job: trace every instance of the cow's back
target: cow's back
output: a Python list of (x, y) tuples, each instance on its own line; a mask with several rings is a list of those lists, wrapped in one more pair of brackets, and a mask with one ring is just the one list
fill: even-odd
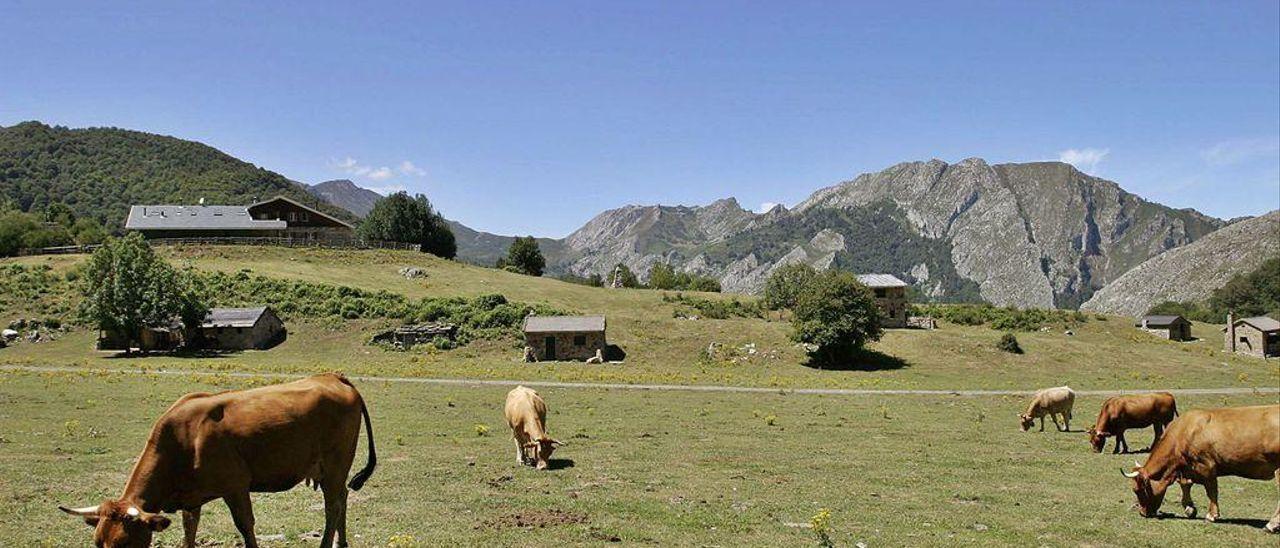
[(1097, 428), (1101, 431), (1113, 431), (1117, 429), (1144, 428), (1159, 422), (1163, 424), (1172, 421), (1176, 413), (1176, 405), (1173, 395), (1163, 391), (1159, 393), (1116, 396), (1106, 400), (1099, 418), (1099, 425), (1105, 425), (1105, 429)]
[(1236, 475), (1258, 479), (1271, 479), (1280, 467), (1280, 405), (1191, 410), (1185, 413), (1172, 422), (1163, 439), (1154, 450), (1167, 450), (1178, 454), (1195, 456), (1197, 461), (1213, 463), (1219, 475)]
[(545, 402), (536, 391), (522, 386), (518, 386), (508, 393), (507, 399), (504, 408), (504, 414), (510, 426), (514, 429), (523, 429), (527, 422), (534, 421), (541, 427), (544, 423), (546, 411)]
[(1050, 388), (1039, 391), (1036, 396), (1036, 402), (1038, 407), (1047, 411), (1058, 413), (1066, 411), (1070, 411), (1073, 405), (1075, 394), (1070, 388), (1066, 386)]
[(325, 374), (287, 383), (252, 389), (185, 397), (174, 405), (157, 425), (168, 430), (170, 438), (191, 453), (193, 473), (199, 482), (228, 481), (235, 477), (249, 476), (253, 490), (268, 491), (288, 489), (309, 475), (323, 454), (335, 450), (353, 454), (360, 427), (362, 401), (357, 391), (337, 375)]

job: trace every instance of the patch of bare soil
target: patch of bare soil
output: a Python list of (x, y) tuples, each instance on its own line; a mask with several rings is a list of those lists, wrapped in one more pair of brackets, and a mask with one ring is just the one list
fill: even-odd
[(548, 510), (525, 510), (505, 515), (487, 519), (474, 528), (494, 530), (509, 528), (537, 529), (551, 526), (579, 524), (587, 523), (588, 519), (585, 514), (574, 513), (553, 509)]

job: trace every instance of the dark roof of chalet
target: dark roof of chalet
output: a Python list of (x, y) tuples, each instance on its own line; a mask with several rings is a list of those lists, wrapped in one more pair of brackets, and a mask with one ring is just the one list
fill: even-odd
[(1246, 323), (1256, 328), (1261, 331), (1267, 332), (1280, 330), (1280, 322), (1268, 316), (1260, 316), (1254, 317), (1237, 319), (1235, 323)]
[(247, 206), (197, 205), (133, 205), (130, 209), (124, 228), (131, 230), (280, 230), (287, 228), (287, 222), (280, 220), (255, 220), (249, 215)]
[(349, 228), (355, 227), (349, 223), (322, 212), (314, 208), (282, 195), (281, 195), (249, 205), (246, 209), (251, 209), (255, 207), (278, 201), (282, 201), (287, 202), (296, 206), (307, 210), (316, 215), (318, 215), (343, 225)]
[(1141, 326), (1145, 323), (1147, 327), (1165, 327), (1170, 326), (1179, 320), (1186, 321), (1181, 315), (1148, 315), (1142, 317), (1137, 325)]
[(289, 225), (283, 220), (254, 220), (249, 212), (253, 208), (278, 201), (283, 201), (350, 228), (352, 225), (284, 196), (276, 197), (245, 206), (213, 205), (137, 205), (131, 206), (124, 228), (131, 230), (284, 230)]
[(890, 274), (858, 274), (857, 278), (859, 282), (871, 288), (882, 288), (905, 287), (909, 284)]
[(605, 317), (601, 315), (595, 316), (529, 316), (524, 320), (523, 331), (527, 333), (583, 332), (604, 332), (606, 323)]
[(262, 307), (240, 308), (212, 308), (201, 323), (201, 328), (228, 327), (242, 328), (254, 326), (269, 308), (264, 306)]

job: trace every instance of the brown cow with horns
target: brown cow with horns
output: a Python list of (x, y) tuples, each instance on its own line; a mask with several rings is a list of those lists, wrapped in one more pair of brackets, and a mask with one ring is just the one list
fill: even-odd
[[(286, 491), (304, 480), (324, 493), (325, 525), (320, 546), (332, 547), (336, 535), (338, 546), (347, 546), (346, 521), (347, 488), (358, 491), (369, 478), (377, 464), (370, 419), (361, 395), (347, 379), (337, 374), (323, 374), (283, 384), (215, 394), (195, 393), (181, 397), (158, 419), (120, 497), (92, 507), (60, 510), (82, 517), (95, 531), (95, 545), (108, 548), (149, 547), (153, 534), (167, 528), (171, 521), (160, 513), (182, 512), (186, 547), (194, 547), (202, 504), (220, 498), (224, 500), (247, 548), (258, 547), (249, 493)], [(365, 466), (344, 486), (355, 456), (362, 417), (368, 436), (368, 459)]]
[[(1177, 481), (1181, 488), (1184, 514), (1193, 518), (1197, 511), (1189, 495), (1193, 484), (1203, 485), (1210, 502), (1206, 520), (1212, 523), (1219, 518), (1218, 495), (1218, 477), (1237, 476), (1251, 479), (1280, 481), (1280, 405), (1259, 406), (1189, 411), (1171, 424), (1165, 434), (1154, 446), (1145, 464), (1135, 463), (1133, 471), (1121, 473), (1133, 480), (1133, 488), (1138, 500), (1134, 507), (1145, 517), (1156, 516), (1170, 483)], [(1280, 505), (1266, 526), (1266, 531), (1280, 533)]]

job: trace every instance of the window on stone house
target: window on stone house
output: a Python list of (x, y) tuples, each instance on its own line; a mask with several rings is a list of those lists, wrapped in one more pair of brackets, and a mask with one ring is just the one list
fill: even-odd
[(878, 298), (884, 298), (886, 295), (886, 290), (882, 288), (878, 288), (874, 289), (875, 296)]
[(574, 346), (585, 346), (586, 342), (586, 335), (574, 335)]
[(296, 212), (289, 212), (288, 219), (290, 222), (294, 222), (297, 220), (296, 217)]

